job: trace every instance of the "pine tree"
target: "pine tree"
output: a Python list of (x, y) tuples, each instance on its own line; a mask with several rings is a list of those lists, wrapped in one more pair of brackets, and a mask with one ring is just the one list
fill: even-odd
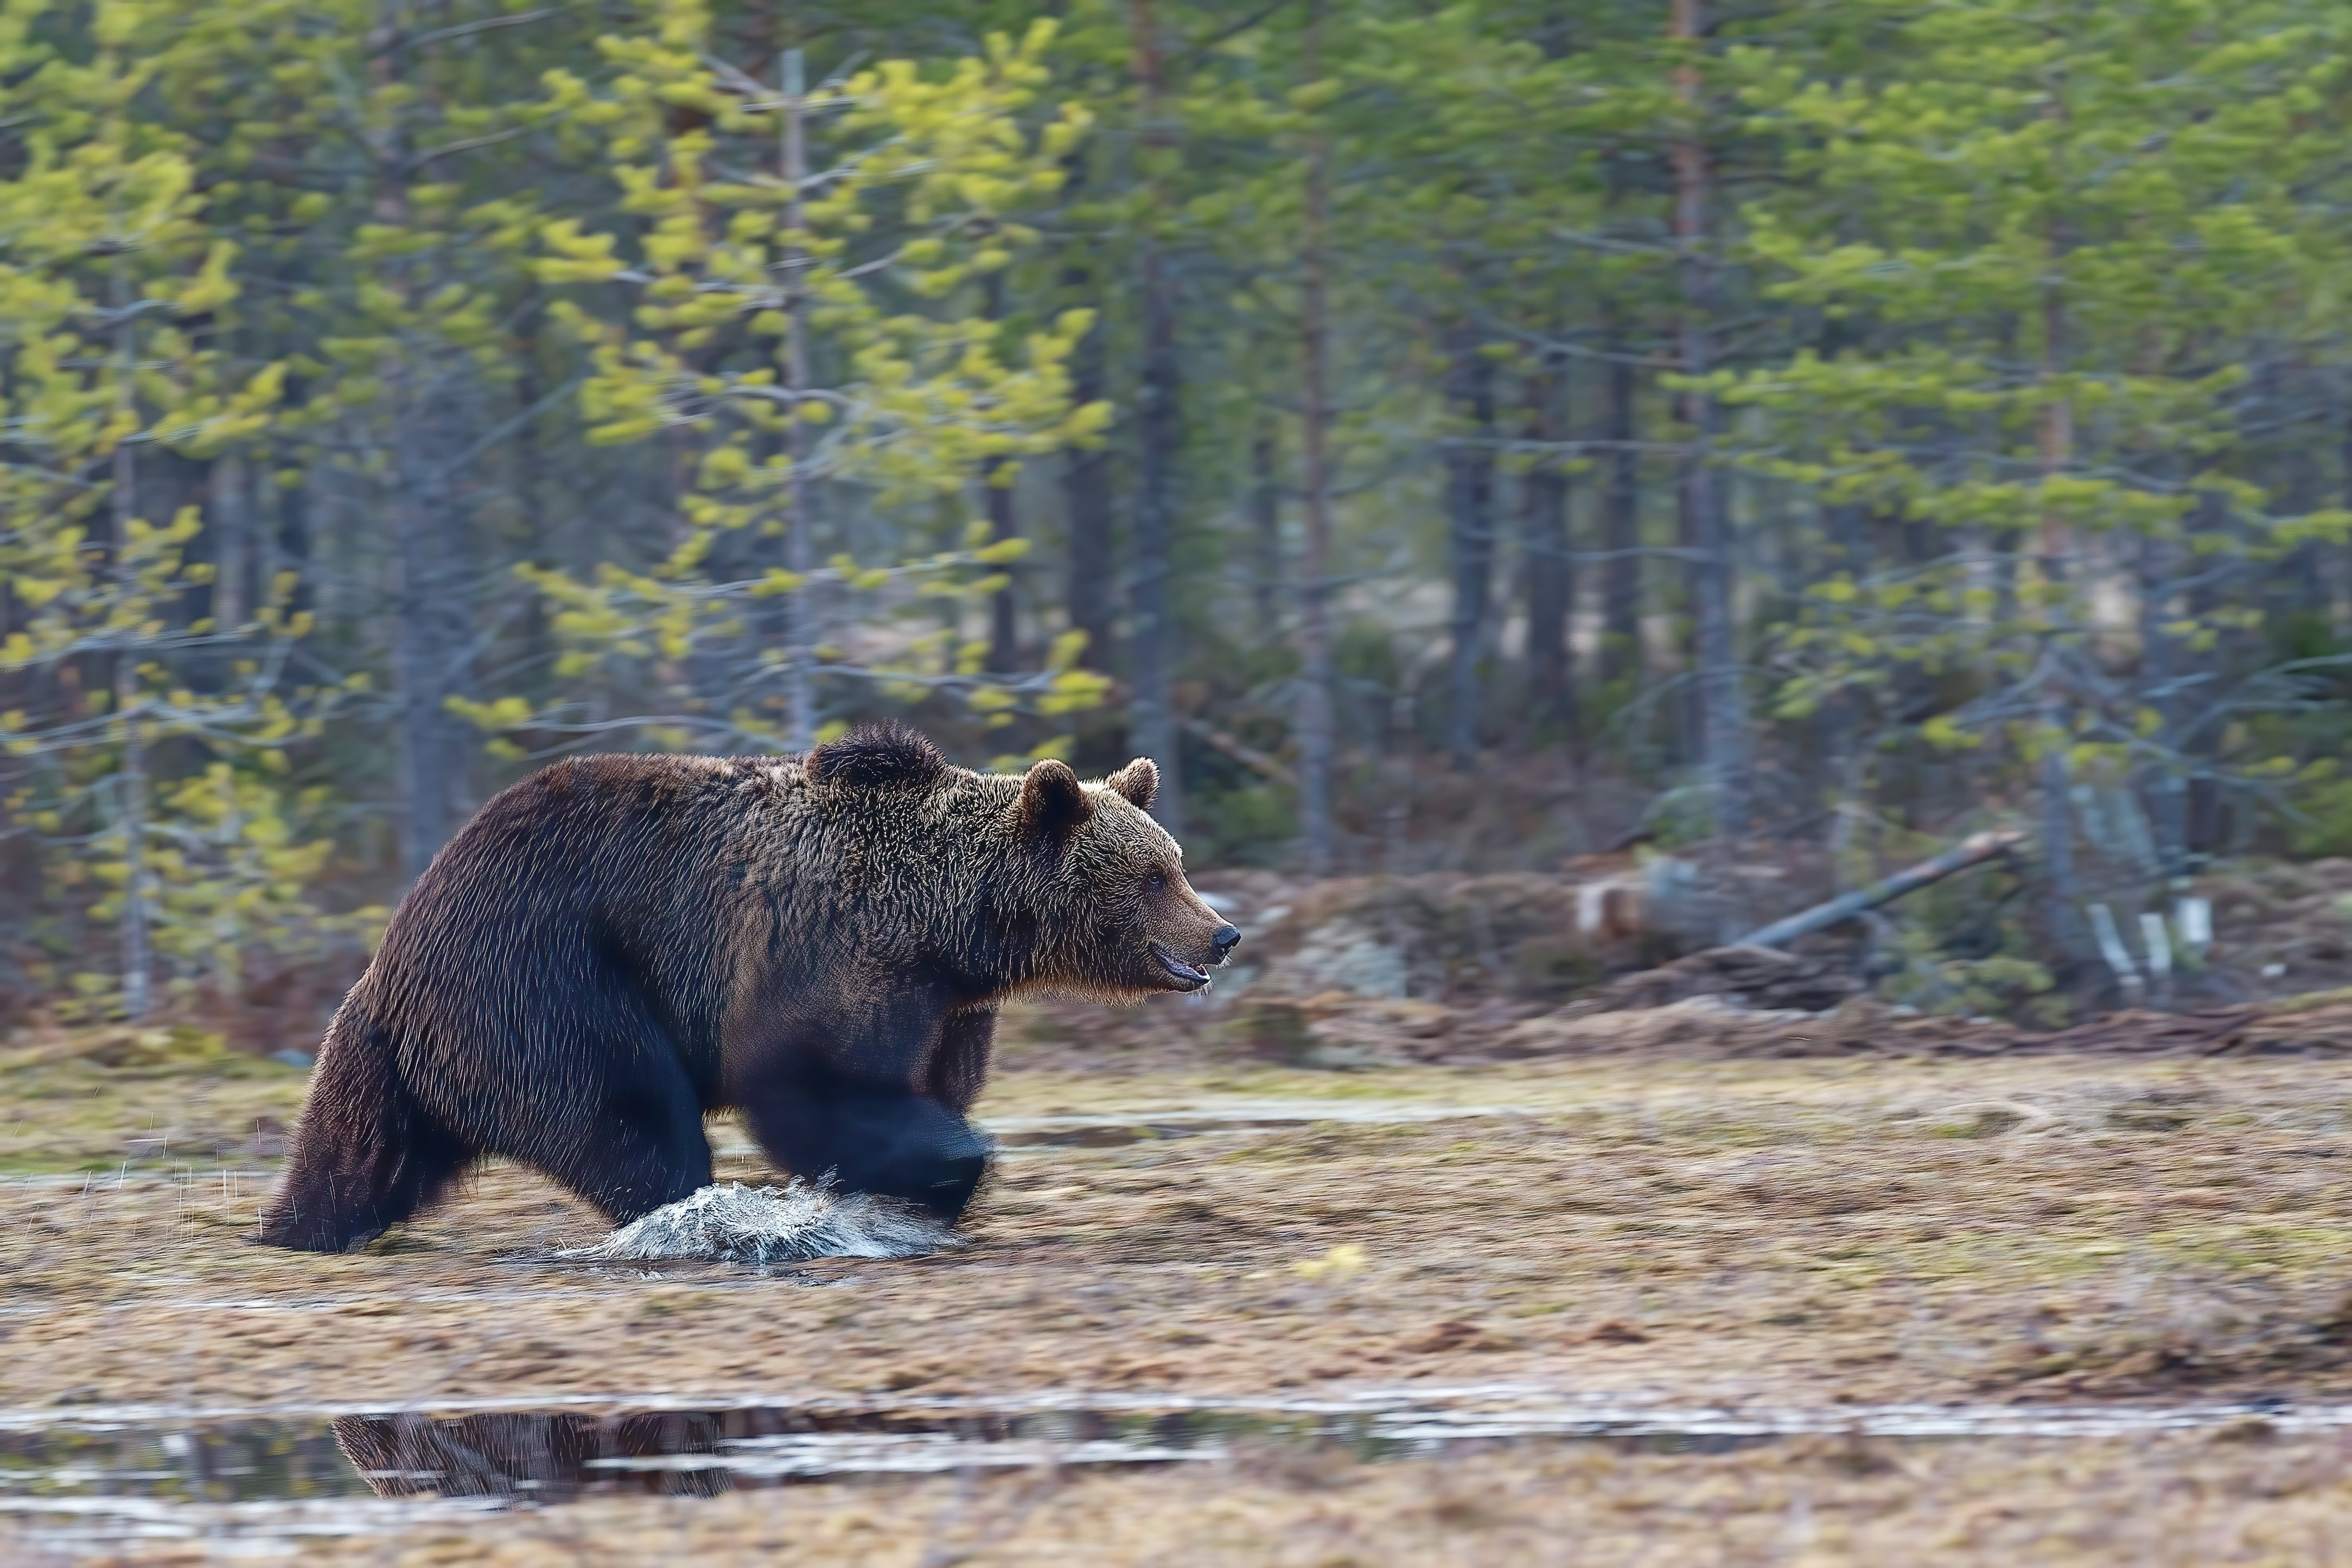
[[(1973, 760), (1990, 792), (2005, 771), (2026, 770), (2041, 784), (2051, 934), (2062, 957), (2083, 955), (2074, 795), (2092, 786), (2133, 785), (2156, 830), (2153, 848), (2108, 895), (2146, 899), (2200, 852), (2178, 803), (2189, 779), (2251, 789), (2275, 767), (2221, 743), (2237, 720), (2277, 697), (2275, 684), (2215, 658), (2254, 612), (2233, 589), (2303, 540), (2344, 537), (2342, 512), (2282, 513), (2276, 495), (2245, 471), (2247, 366), (2280, 351), (2322, 353), (2334, 331), (2326, 222), (2309, 202), (2335, 163), (2340, 15), (2299, 4), (2228, 6), (2178, 0), (2126, 12), (2076, 11), (2063, 28), (2021, 0), (1973, 0), (1926, 13), (1888, 12), (1889, 37), (1864, 76), (1832, 85), (1786, 65), (1760, 72), (1748, 97), (1794, 137), (1791, 164), (1819, 185), (1752, 214), (1754, 249), (1777, 273), (1770, 298), (1838, 321), (1846, 347), (1717, 384), (1762, 417), (1745, 433), (1750, 461), (1822, 498), (1918, 531), (1927, 547), (1819, 581), (1808, 619), (1786, 636), (1793, 668), (1778, 699), (1783, 715), (1802, 715), (1839, 693), (1916, 692), (1918, 680), (1962, 684), (1969, 694), (1916, 717), (1881, 710), (1880, 741)], [(2117, 622), (2105, 605), (2116, 595), (2137, 603), (2137, 625)]]
[[(543, 227), (542, 281), (607, 286), (612, 319), (571, 298), (553, 309), (594, 354), (581, 396), (593, 440), (619, 444), (674, 432), (692, 445), (696, 489), (668, 555), (644, 572), (608, 563), (591, 583), (541, 570), (525, 574), (563, 607), (556, 624), (573, 647), (561, 670), (584, 676), (613, 658), (652, 662), (676, 706), (648, 722), (701, 742), (808, 745), (820, 734), (817, 675), (878, 679), (893, 693), (952, 692), (992, 725), (1009, 724), (1017, 707), (1059, 715), (1097, 701), (1103, 682), (1076, 668), (1076, 639), (1059, 641), (1041, 671), (992, 679), (988, 641), (939, 630), (858, 654), (823, 639), (826, 595), (991, 599), (1028, 542), (992, 538), (987, 518), (974, 519), (956, 545), (877, 565), (843, 552), (815, 563), (818, 495), (856, 483), (900, 506), (962, 491), (976, 470), (1009, 481), (1009, 464), (1093, 436), (1108, 417), (1105, 405), (1073, 405), (1067, 362), (1089, 319), (1075, 310), (1010, 345), (1002, 312), (955, 310), (1034, 238), (1020, 210), (1053, 193), (1086, 121), (1069, 110), (1033, 132), (1019, 119), (1043, 88), (1052, 26), (1040, 22), (1019, 43), (999, 37), (937, 79), (899, 60), (810, 88), (798, 50), (786, 53), (772, 88), (741, 68), (708, 63), (705, 13), (680, 3), (663, 9), (659, 32), (606, 45), (623, 73), (602, 93), (576, 76), (551, 74), (551, 112), (604, 137), (640, 241), (559, 218)], [(583, 731), (509, 699), (463, 709), (485, 726)], [(691, 689), (713, 652), (734, 661), (715, 691)], [(781, 639), (761, 608), (785, 602)]]
[[(7, 808), (59, 843), (51, 871), (69, 890), (93, 876), (103, 891), (89, 910), (119, 931), (114, 978), (89, 975), (81, 989), (139, 1019), (155, 1004), (155, 949), (234, 975), (241, 913), (287, 918), (300, 908), (304, 847), (289, 847), (275, 793), (258, 770), (284, 763), (278, 745), (304, 725), (282, 689), (287, 643), (306, 629), (281, 579), (249, 621), (225, 626), (189, 608), (215, 573), (192, 556), (204, 530), (196, 506), (156, 506), (142, 480), (168, 452), (211, 458), (267, 430), (281, 399), (282, 365), (239, 366), (218, 348), (237, 299), (234, 244), (212, 232), (185, 138), (133, 112), (168, 63), (172, 6), (120, 3), (100, 9), (88, 31), (42, 38), (19, 24), (0, 36), (23, 163), (0, 186), (0, 374), (10, 460), (0, 471), (0, 571), (20, 612), (0, 644), (0, 667), (39, 701), (0, 712), (0, 748), (24, 764)], [(183, 791), (156, 788), (154, 755), (174, 741), (217, 758), (205, 775), (241, 805), (233, 820)], [(230, 658), (226, 679), (204, 681), (199, 668)], [(227, 935), (194, 939), (191, 923)]]

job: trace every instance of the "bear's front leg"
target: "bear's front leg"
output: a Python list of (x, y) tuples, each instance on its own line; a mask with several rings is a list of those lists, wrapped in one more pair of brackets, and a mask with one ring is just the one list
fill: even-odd
[(961, 1216), (986, 1172), (990, 1151), (987, 1142), (960, 1116), (935, 1100), (898, 1086), (827, 1078), (799, 1077), (768, 1083), (742, 1097), (742, 1107), (755, 1136), (773, 1160), (797, 1176), (814, 1181), (830, 1175), (839, 1189), (897, 1198), (919, 1205), (951, 1224)]

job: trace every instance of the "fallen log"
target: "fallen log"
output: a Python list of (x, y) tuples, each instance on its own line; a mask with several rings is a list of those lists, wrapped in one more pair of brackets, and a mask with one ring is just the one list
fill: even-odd
[(1807, 934), (1832, 926), (1968, 868), (2008, 854), (2025, 840), (2024, 833), (2014, 830), (1994, 830), (1975, 834), (1958, 845), (1932, 858), (1895, 873), (1866, 888), (1850, 892), (1766, 926), (1738, 939), (1738, 946), (1780, 947)]
[(1295, 787), (1299, 781), (1296, 771), (1279, 760), (1250, 745), (1213, 723), (1189, 715), (1181, 715), (1178, 721), (1183, 729), (1213, 748), (1269, 780)]

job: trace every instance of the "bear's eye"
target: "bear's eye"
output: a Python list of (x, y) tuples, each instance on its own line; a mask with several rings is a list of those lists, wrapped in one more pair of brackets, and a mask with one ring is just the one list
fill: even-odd
[(1147, 879), (1147, 889), (1153, 893), (1164, 891), (1167, 885), (1167, 879), (1163, 873), (1153, 872)]

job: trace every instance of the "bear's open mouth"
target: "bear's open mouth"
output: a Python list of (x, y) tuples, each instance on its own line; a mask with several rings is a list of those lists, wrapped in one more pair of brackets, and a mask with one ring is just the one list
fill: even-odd
[(1156, 942), (1149, 945), (1150, 954), (1168, 974), (1187, 991), (1207, 988), (1211, 984), (1211, 977), (1206, 970), (1191, 965), (1176, 958)]

